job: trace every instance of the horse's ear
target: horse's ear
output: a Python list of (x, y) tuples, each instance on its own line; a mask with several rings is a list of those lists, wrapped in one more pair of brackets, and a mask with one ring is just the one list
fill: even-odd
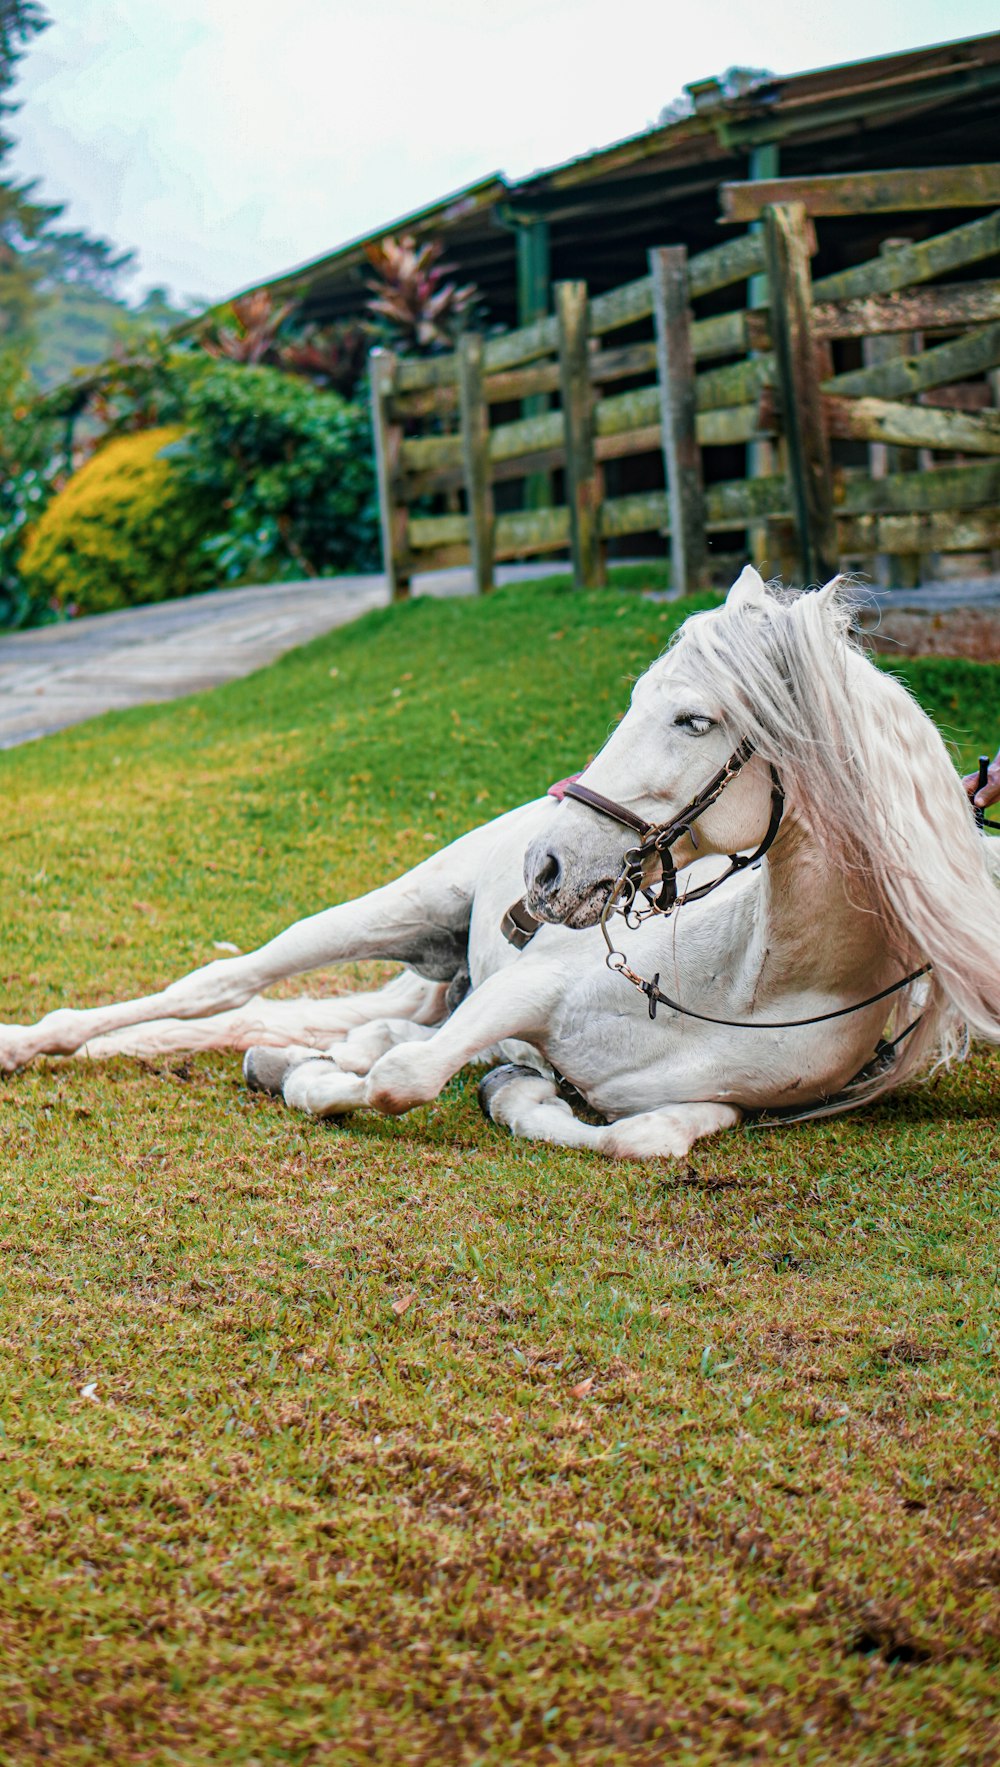
[(734, 607), (754, 605), (763, 606), (767, 598), (767, 591), (763, 580), (755, 568), (747, 564), (727, 595), (727, 605)]
[(816, 598), (826, 605), (836, 601), (848, 580), (843, 574), (838, 574), (819, 589), (814, 592)]

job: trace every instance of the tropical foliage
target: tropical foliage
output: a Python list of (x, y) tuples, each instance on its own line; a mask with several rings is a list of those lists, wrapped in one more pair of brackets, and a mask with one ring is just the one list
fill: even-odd
[(373, 296), (368, 303), (369, 311), (378, 318), (387, 341), (403, 349), (421, 351), (453, 347), (458, 334), (469, 323), (479, 295), (475, 284), (461, 286), (445, 279), (452, 266), (440, 262), (444, 248), (439, 241), (429, 240), (418, 245), (414, 235), (402, 235), (398, 240), (390, 235), (365, 249), (375, 277), (368, 284)]
[(349, 398), (356, 392), (363, 377), (371, 341), (370, 328), (361, 322), (348, 321), (325, 325), (295, 326), (298, 304), (293, 301), (276, 303), (269, 290), (261, 289), (233, 300), (220, 314), (212, 314), (199, 333), (199, 343), (212, 357), (245, 365), (280, 367)]
[[(263, 289), (238, 298), (194, 328), (177, 328), (183, 315), (159, 289), (137, 309), (121, 298), (122, 278), (134, 268), (131, 253), (59, 224), (63, 209), (36, 201), (34, 185), (0, 181), (0, 366), (0, 627), (158, 598), (211, 584), (375, 568), (379, 558), (377, 507), (363, 384), (372, 341), (423, 353), (450, 346), (472, 315), (479, 293), (450, 279), (439, 242), (389, 236), (368, 251), (372, 275), (367, 317), (321, 325), (303, 321), (301, 306)], [(35, 0), (0, 0), (0, 165), (11, 144), (1, 127), (18, 59), (47, 18)], [(44, 395), (32, 400), (29, 371)]]
[[(28, 479), (8, 548), (11, 558), (9, 608), (0, 601), (0, 623), (29, 622), (48, 612), (91, 612), (240, 581), (278, 580), (379, 567), (378, 512), (367, 410), (276, 367), (246, 366), (152, 340), (139, 358), (111, 365), (87, 400), (88, 423), (99, 423), (105, 439), (44, 512), (45, 479)], [(36, 521), (17, 574), (16, 557), (27, 521)]]
[(214, 357), (257, 367), (276, 354), (278, 334), (292, 310), (293, 303), (275, 304), (268, 290), (260, 289), (233, 300), (229, 305), (227, 315), (210, 322), (200, 335), (203, 348)]

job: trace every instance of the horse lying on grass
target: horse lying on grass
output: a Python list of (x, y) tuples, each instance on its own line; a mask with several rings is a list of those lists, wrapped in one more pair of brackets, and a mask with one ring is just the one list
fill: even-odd
[[(0, 1027), (0, 1069), (15, 1070), (39, 1054), (138, 1055), (222, 1047), (244, 1048), (247, 1080), (317, 1118), (368, 1109), (396, 1115), (435, 1098), (463, 1064), (499, 1053), (505, 1062), (480, 1087), (485, 1110), (518, 1135), (621, 1157), (684, 1156), (695, 1141), (759, 1112), (811, 1117), (856, 1107), (965, 1048), (970, 1034), (1000, 1042), (999, 844), (979, 834), (941, 737), (901, 684), (872, 665), (853, 639), (851, 594), (838, 579), (814, 594), (773, 591), (748, 566), (720, 609), (692, 616), (635, 687), (630, 709), (594, 762), (558, 803), (542, 798), (475, 829), (389, 885), (295, 924), (255, 952), (211, 963), (150, 997), (89, 1010), (56, 1010), (32, 1027)], [(378, 993), (268, 1002), (260, 992), (283, 978), (342, 960), (395, 959), (409, 968)], [(605, 1122), (583, 1121), (559, 1093), (561, 1075)], [(688, 889), (676, 904), (676, 870), (687, 865)]]

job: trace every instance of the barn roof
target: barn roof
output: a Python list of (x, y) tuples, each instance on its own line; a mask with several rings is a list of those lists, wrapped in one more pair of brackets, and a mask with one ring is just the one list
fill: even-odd
[(462, 278), (478, 283), (494, 321), (517, 323), (515, 230), (544, 220), (548, 226), (553, 277), (585, 276), (596, 292), (643, 272), (647, 246), (680, 238), (697, 250), (716, 238), (715, 192), (720, 181), (750, 176), (756, 149), (777, 145), (782, 175), (910, 165), (959, 163), (994, 157), (1000, 86), (1000, 32), (896, 54), (784, 76), (763, 75), (735, 92), (716, 77), (686, 87), (687, 114), (513, 182), (497, 171), (406, 216), (387, 221), (310, 262), (256, 285), (301, 299), (303, 319), (326, 321), (361, 312), (365, 297), (366, 246), (393, 232), (442, 238)]

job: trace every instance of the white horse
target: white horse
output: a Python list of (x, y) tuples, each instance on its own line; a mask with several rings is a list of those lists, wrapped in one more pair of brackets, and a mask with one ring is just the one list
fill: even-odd
[[(722, 608), (693, 616), (635, 687), (630, 710), (580, 780), (580, 795), (532, 802), (472, 831), (389, 885), (295, 924), (255, 952), (211, 963), (149, 997), (88, 1010), (57, 1010), (32, 1027), (0, 1027), (0, 1069), (15, 1070), (39, 1054), (157, 1054), (184, 1048), (243, 1047), (247, 1080), (317, 1118), (370, 1109), (396, 1115), (435, 1098), (462, 1065), (500, 1049), (507, 1063), (482, 1083), (484, 1108), (518, 1135), (621, 1157), (685, 1156), (696, 1139), (737, 1124), (748, 1113), (820, 1114), (861, 1104), (964, 1048), (970, 1034), (1000, 1041), (1000, 914), (991, 875), (1000, 881), (999, 844), (980, 835), (940, 735), (900, 683), (874, 667), (852, 638), (852, 597), (840, 580), (811, 595), (772, 591), (747, 567)], [(261, 992), (280, 979), (340, 960), (396, 959), (411, 967), (379, 993), (267, 1002)], [(609, 969), (600, 921), (610, 896), (620, 908), (691, 863), (688, 903), (664, 914), (616, 911), (605, 918), (618, 955)], [(501, 933), (503, 913), (526, 886), (525, 906), (541, 925), (520, 952)], [(708, 894), (700, 888), (724, 869), (719, 857), (768, 849)], [(558, 1089), (562, 1076), (605, 1122), (576, 1116)]]

